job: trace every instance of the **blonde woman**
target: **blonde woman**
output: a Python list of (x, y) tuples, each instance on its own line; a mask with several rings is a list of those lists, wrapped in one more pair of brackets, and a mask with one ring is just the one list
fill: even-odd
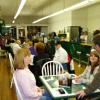
[(36, 81), (34, 76), (28, 68), (28, 64), (29, 65), (31, 61), (30, 56), (31, 55), (29, 49), (26, 48), (22, 48), (18, 50), (15, 56), (15, 58), (16, 70), (14, 74), (16, 78), (18, 85), (23, 97), (23, 100), (51, 100), (50, 98), (44, 95), (43, 97), (43, 90), (40, 88), (36, 86)]

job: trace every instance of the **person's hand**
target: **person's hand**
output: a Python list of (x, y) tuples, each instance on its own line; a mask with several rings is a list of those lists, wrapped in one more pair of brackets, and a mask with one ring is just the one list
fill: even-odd
[(79, 77), (75, 77), (74, 79), (76, 83), (80, 83), (81, 81)]
[(40, 92), (42, 92), (42, 89), (38, 87), (37, 86), (37, 91)]
[(38, 94), (37, 92), (38, 96), (42, 96), (42, 92), (38, 92)]
[(42, 96), (42, 89), (38, 87), (37, 88), (37, 92), (39, 96)]
[(80, 83), (80, 79), (75, 79), (76, 84), (77, 83)]
[(38, 92), (44, 93), (45, 90), (42, 88), (37, 87)]
[(77, 96), (78, 99), (82, 98), (87, 94), (83, 91), (85, 90), (80, 90), (82, 91), (79, 91), (76, 93), (78, 97)]
[(41, 89), (42, 95), (45, 91), (42, 87)]

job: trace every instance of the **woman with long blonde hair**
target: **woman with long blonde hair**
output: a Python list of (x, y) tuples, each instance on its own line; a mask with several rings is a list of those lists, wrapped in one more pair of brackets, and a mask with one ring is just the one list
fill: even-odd
[(43, 89), (42, 89), (37, 86), (36, 85), (36, 81), (33, 73), (30, 73), (32, 72), (28, 69), (28, 65), (29, 65), (31, 61), (30, 57), (31, 53), (30, 53), (29, 49), (25, 48), (20, 48), (22, 49), (18, 50), (15, 56), (15, 60), (16, 70), (14, 73), (16, 79), (20, 90), (22, 94), (23, 98), (23, 100), (51, 100), (50, 98), (45, 95), (43, 97)]

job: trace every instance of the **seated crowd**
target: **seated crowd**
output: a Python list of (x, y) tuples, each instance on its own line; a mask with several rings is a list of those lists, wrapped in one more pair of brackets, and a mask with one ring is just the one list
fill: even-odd
[[(24, 100), (52, 100), (52, 98), (47, 91), (39, 87), (43, 85), (40, 81), (39, 76), (42, 75), (41, 70), (44, 63), (51, 60), (60, 62), (63, 66), (65, 75), (69, 70), (69, 67), (73, 67), (72, 70), (74, 70), (74, 67), (73, 60), (72, 58), (69, 63), (69, 59), (69, 55), (67, 51), (61, 46), (60, 42), (56, 42), (55, 45), (55, 53), (51, 54), (49, 51), (50, 46), (48, 46), (42, 42), (36, 39), (35, 39), (32, 41), (28, 40), (28, 41), (23, 42), (23, 44), (21, 44), (20, 40), (9, 40), (6, 46), (7, 50), (11, 53), (14, 59), (15, 63), (16, 70), (15, 70), (14, 74), (17, 80), (18, 84), (19, 87), (22, 94)], [(94, 39), (95, 49), (97, 49), (90, 52), (89, 60), (89, 64), (88, 65), (82, 74), (74, 78), (74, 80), (78, 83), (86, 84), (87, 86), (86, 90), (79, 91), (78, 93), (77, 91), (78, 99), (81, 98), (87, 94), (88, 94), (87, 91), (86, 91), (89, 86), (94, 82), (95, 78), (95, 76), (99, 73), (100, 65), (100, 53), (99, 49), (100, 43)], [(98, 35), (98, 36), (100, 40), (100, 35)], [(97, 50), (98, 48), (98, 51), (95, 51)], [(33, 55), (32, 57), (30, 56)], [(94, 88), (93, 91), (95, 90)], [(98, 98), (97, 100), (99, 100)]]
[[(46, 45), (42, 42), (39, 42), (36, 38), (36, 40), (24, 42), (22, 45), (19, 40), (13, 40), (9, 41), (8, 46), (7, 44), (7, 48), (9, 46), (12, 51), (13, 52), (9, 51), (8, 52), (13, 54), (13, 56), (15, 63), (16, 66), (14, 74), (17, 80), (18, 84), (19, 87), (21, 92), (24, 99), (25, 100), (47, 100), (52, 99), (50, 95), (49, 95), (47, 91), (45, 91), (39, 87), (37, 86), (41, 86), (43, 85), (40, 80), (39, 77), (39, 76), (43, 74), (41, 72), (42, 66), (43, 64), (48, 61), (53, 60), (55, 61), (55, 55), (53, 59), (51, 58), (51, 54), (50, 56), (46, 49)], [(64, 63), (67, 63), (67, 52), (62, 48), (59, 42), (55, 46), (57, 49), (57, 45), (60, 45), (60, 46), (63, 50), (63, 51), (59, 53), (62, 57), (64, 59), (65, 57), (65, 61)], [(65, 52), (65, 55), (61, 55), (62, 52)], [(33, 55), (32, 59), (31, 56), (31, 55)], [(63, 65), (63, 62), (61, 62), (62, 63)], [(56, 53), (55, 54), (56, 56)], [(53, 55), (52, 56), (53, 58)]]

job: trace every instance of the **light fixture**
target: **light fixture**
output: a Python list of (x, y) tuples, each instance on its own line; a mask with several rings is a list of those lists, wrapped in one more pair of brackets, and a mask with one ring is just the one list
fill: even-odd
[[(25, 4), (26, 0), (21, 0), (21, 2), (17, 11), (14, 17), (14, 19), (16, 19), (20, 13)], [(13, 20), (12, 23), (15, 23), (15, 20)]]
[[(39, 22), (45, 19), (50, 18), (54, 16), (59, 15), (65, 12), (71, 11), (84, 7), (89, 5), (95, 2), (92, 1), (94, 0), (84, 0), (81, 2), (76, 4), (64, 9), (52, 14), (41, 18), (37, 20), (32, 22), (33, 24), (34, 22), (34, 24)], [(90, 1), (91, 1), (91, 2), (90, 3)]]
[(26, 1), (27, 0), (21, 0), (21, 2), (17, 11), (16, 16), (15, 14), (14, 19), (16, 19), (20, 13)]
[(10, 28), (12, 26), (9, 25), (7, 25), (5, 26), (2, 27)]
[(15, 23), (15, 20), (13, 20), (12, 23)]
[(7, 25), (4, 27), (10, 28), (12, 26)]

